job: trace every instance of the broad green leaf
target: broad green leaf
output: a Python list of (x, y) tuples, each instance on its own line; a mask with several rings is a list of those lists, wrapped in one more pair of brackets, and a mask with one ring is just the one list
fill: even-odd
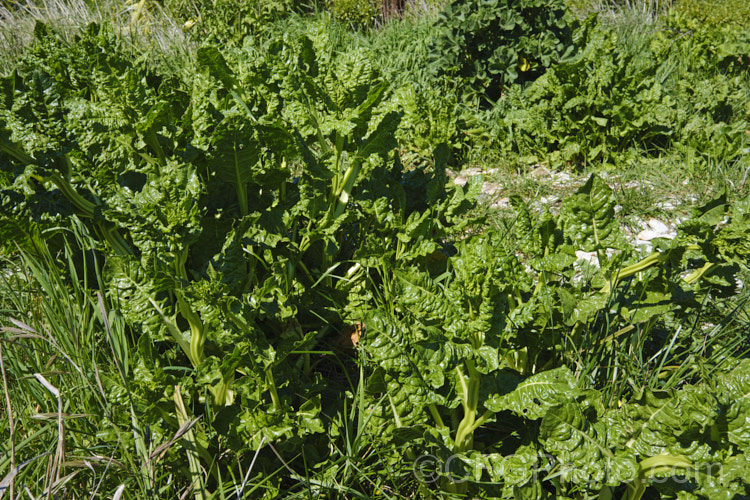
[(560, 215), (560, 220), (564, 225), (564, 236), (581, 249), (588, 252), (610, 248), (619, 248), (622, 244), (622, 236), (614, 214), (615, 199), (611, 189), (598, 175), (592, 174), (586, 183), (571, 197), (564, 200)]
[(222, 82), (227, 90), (238, 89), (239, 85), (232, 71), (227, 64), (226, 60), (216, 47), (212, 46), (208, 46), (198, 49), (196, 56), (198, 66), (208, 71), (213, 77)]
[[(719, 416), (713, 395), (705, 385), (699, 386), (687, 386), (676, 392), (654, 392), (646, 390), (640, 398), (623, 406), (621, 420), (624, 430), (619, 432), (619, 438), (626, 438), (624, 445), (640, 456), (645, 457), (662, 455), (683, 456), (695, 464), (723, 458), (727, 452), (718, 452), (712, 437)], [(618, 435), (612, 435), (611, 440), (618, 441)]]
[(722, 374), (719, 378), (719, 385), (724, 403), (728, 405), (726, 411), (727, 439), (736, 446), (738, 450), (746, 450), (750, 448), (750, 361), (745, 359), (733, 367), (728, 373)]
[(718, 462), (703, 464), (704, 468), (690, 475), (697, 478), (696, 482), (698, 486), (695, 492), (701, 498), (707, 498), (721, 500), (734, 500), (747, 497), (750, 493), (750, 487), (747, 480), (750, 475), (750, 460), (744, 452), (728, 459), (722, 463)]
[(593, 485), (588, 481), (601, 484), (618, 485), (635, 479), (638, 472), (635, 455), (631, 453), (614, 455), (608, 448), (602, 436), (587, 419), (579, 403), (575, 401), (570, 401), (564, 404), (550, 409), (545, 415), (541, 423), (539, 439), (545, 450), (553, 455), (562, 469), (562, 479), (576, 484), (584, 484)]
[(235, 191), (237, 202), (242, 216), (247, 215), (249, 210), (248, 191), (248, 184), (253, 178), (254, 168), (260, 154), (260, 147), (255, 131), (244, 117), (237, 115), (226, 116), (218, 125), (212, 139), (213, 152), (209, 168), (219, 179)]
[(520, 416), (534, 420), (542, 418), (551, 407), (563, 404), (581, 394), (572, 372), (568, 368), (563, 367), (534, 374), (522, 382), (510, 393), (497, 396), (491, 396), (484, 404), (487, 409), (496, 412), (509, 410)]

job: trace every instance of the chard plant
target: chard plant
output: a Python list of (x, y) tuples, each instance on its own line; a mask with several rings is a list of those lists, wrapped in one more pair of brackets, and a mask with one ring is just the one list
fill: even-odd
[[(395, 439), (405, 439), (414, 457), (427, 452), (443, 459), (441, 489), (450, 493), (470, 493), (481, 484), (500, 482), (499, 495), (537, 495), (539, 477), (547, 477), (559, 494), (578, 487), (604, 498), (641, 498), (651, 478), (664, 474), (695, 474), (698, 487), (712, 488), (703, 468), (710, 461), (732, 468), (739, 443), (719, 434), (720, 424), (711, 420), (726, 410), (702, 405), (716, 397), (715, 387), (683, 388), (675, 396), (654, 387), (653, 393), (629, 388), (613, 400), (612, 388), (626, 365), (612, 344), (633, 342), (641, 336), (658, 338), (662, 329), (695, 317), (708, 295), (720, 296), (737, 286), (735, 281), (748, 241), (746, 199), (729, 206), (724, 196), (696, 209), (691, 219), (680, 226), (675, 240), (662, 240), (652, 255), (642, 258), (626, 242), (613, 216), (614, 199), (611, 189), (596, 175), (564, 202), (559, 215), (533, 214), (519, 197), (512, 200), (517, 211), (516, 237), (498, 230), (470, 236), (455, 243), (455, 255), (447, 256), (438, 268), (414, 264), (392, 272), (393, 294), (368, 319), (364, 349), (371, 372), (368, 389), (373, 398), (389, 402), (380, 408), (378, 425), (386, 424)], [(665, 363), (697, 362), (698, 343), (684, 337), (675, 345), (681, 326), (668, 345), (651, 358), (658, 379), (671, 376)], [(578, 279), (576, 249), (599, 253), (600, 267), (587, 279)], [(692, 370), (709, 369), (733, 378), (732, 356), (709, 366), (693, 365)], [(695, 403), (702, 423), (681, 420), (682, 406)], [(679, 441), (683, 426), (698, 425), (689, 444)], [(588, 349), (596, 365), (581, 363), (583, 349)], [(656, 438), (659, 445), (646, 450), (637, 442)], [(729, 485), (738, 477), (731, 474), (720, 479)], [(697, 391), (704, 391), (700, 402), (690, 403)], [(745, 412), (743, 398), (734, 411)], [(596, 390), (615, 380), (608, 390)], [(689, 368), (680, 375), (691, 378)], [(734, 405), (730, 398), (720, 404)]]
[[(132, 404), (122, 399), (127, 392), (154, 440), (167, 440), (191, 415), (205, 414), (204, 423), (193, 429), (197, 449), (190, 460), (200, 459), (210, 472), (211, 453), (231, 443), (237, 456), (271, 442), (280, 453), (296, 456), (302, 442), (304, 452), (319, 458), (328, 446), (315, 436), (324, 433), (323, 396), (337, 406), (345, 397), (346, 382), (327, 381), (321, 368), (333, 354), (329, 343), (352, 325), (361, 323), (373, 292), (367, 280), (382, 281), (389, 274), (370, 265), (380, 251), (402, 261), (423, 260), (439, 252), (441, 238), (471, 222), (463, 217), (479, 187), (446, 189), (449, 149), (438, 146), (434, 169), (406, 171), (393, 154), (399, 113), (374, 113), (389, 90), (363, 58), (323, 67), (309, 39), (277, 39), (263, 57), (242, 57), (207, 46), (197, 51), (197, 71), (188, 82), (153, 73), (144, 65), (127, 65), (124, 51), (113, 46), (107, 29), (92, 25), (72, 49), (43, 27), (38, 27), (39, 51), (3, 82), (2, 136), (3, 222), (2, 231), (21, 242), (52, 236), (79, 220), (94, 242), (83, 250), (96, 259), (108, 300), (123, 318), (133, 345), (134, 376), (126, 388), (119, 377), (102, 380), (116, 404)], [(87, 53), (105, 53), (88, 67), (81, 59)], [(259, 474), (271, 469), (273, 460), (262, 459)]]
[[(199, 47), (191, 70), (177, 75), (136, 56), (108, 27), (92, 25), (69, 43), (41, 24), (35, 28), (36, 43), (0, 84), (0, 237), (23, 249), (25, 265), (55, 304), (40, 308), (47, 322), (66, 317), (53, 331), (66, 353), (86, 344), (110, 346), (117, 370), (101, 370), (87, 361), (75, 374), (98, 402), (80, 406), (107, 418), (107, 425), (95, 430), (55, 404), (58, 423), (82, 430), (74, 439), (87, 456), (103, 442), (122, 452), (107, 464), (137, 463), (136, 480), (147, 496), (161, 495), (160, 479), (203, 498), (251, 495), (390, 496), (383, 477), (395, 469), (394, 484), (423, 452), (440, 458), (438, 482), (403, 486), (410, 496), (641, 499), (648, 489), (683, 498), (734, 498), (748, 495), (749, 366), (740, 348), (747, 339), (720, 335), (736, 316), (733, 312), (706, 330), (706, 315), (726, 297), (737, 297), (750, 254), (750, 201), (722, 196), (694, 209), (673, 240), (656, 240), (651, 255), (643, 255), (627, 242), (614, 216), (615, 197), (606, 182), (595, 174), (555, 213), (533, 210), (519, 197), (512, 197), (515, 223), (490, 228), (475, 209), (483, 188), (481, 177), (456, 187), (446, 175), (454, 153), (444, 144), (433, 145), (433, 157), (419, 165), (403, 165), (397, 140), (401, 116), (390, 100), (391, 91), (362, 47), (343, 53), (324, 37), (273, 36), (261, 47)], [(530, 1), (518, 7), (468, 12), (471, 2), (455, 3), (439, 21), (443, 45), (456, 37), (489, 54), (474, 67), (446, 52), (445, 73), (463, 72), (473, 92), (491, 95), (552, 67), (536, 84), (546, 91), (550, 81), (594, 77), (600, 90), (637, 81), (631, 75), (615, 86), (603, 72), (570, 71), (590, 63), (594, 49), (562, 65), (551, 65), (574, 49), (558, 42), (571, 35), (561, 5)], [(24, 399), (38, 416), (50, 399), (32, 376), (47, 370), (61, 381), (72, 372), (69, 357), (57, 355), (42, 323), (7, 327), (12, 374), (32, 390)], [(50, 483), (44, 494), (73, 480), (79, 489), (92, 485), (87, 467)], [(465, 28), (476, 20), (493, 38), (473, 42)], [(539, 23), (553, 30), (536, 42), (522, 34)], [(74, 467), (63, 456), (66, 434), (58, 432), (56, 465)], [(598, 266), (582, 263), (575, 255), (580, 250), (596, 254)], [(650, 88), (633, 90), (638, 102), (655, 102)], [(78, 301), (81, 324), (69, 321), (70, 301)], [(577, 121), (575, 130), (604, 123), (597, 117)], [(24, 425), (25, 444), (44, 434)], [(497, 41), (519, 38), (519, 47), (497, 47)], [(656, 118), (645, 116), (656, 136), (663, 137)], [(735, 72), (735, 51), (721, 63)], [(358, 491), (338, 485), (341, 478), (356, 482)], [(589, 152), (600, 159), (614, 143)], [(343, 336), (352, 342), (343, 350), (335, 344)], [(84, 330), (87, 342), (70, 343)], [(365, 464), (378, 474), (361, 474)]]

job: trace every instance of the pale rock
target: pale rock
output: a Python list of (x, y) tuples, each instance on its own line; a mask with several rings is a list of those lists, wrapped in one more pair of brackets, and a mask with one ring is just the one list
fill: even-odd
[(635, 181), (629, 181), (622, 184), (622, 187), (626, 189), (633, 189), (642, 187), (650, 189), (654, 189), (653, 185), (649, 182), (645, 181), (637, 181), (633, 180)]
[(505, 197), (504, 197), (498, 199), (491, 204), (491, 208), (495, 208), (496, 209), (500, 208), (503, 209), (510, 208), (510, 203), (509, 198)]
[(656, 219), (651, 218), (647, 223), (650, 228), (655, 232), (661, 234), (665, 234), (670, 232), (669, 227), (664, 223)]
[(646, 241), (650, 241), (657, 238), (661, 237), (661, 234), (655, 231), (647, 229), (640, 232), (639, 232), (637, 236), (638, 240)]
[(500, 183), (485, 182), (482, 187), (482, 193), (489, 195), (495, 195), (501, 192), (503, 187)]
[(461, 174), (466, 177), (470, 177), (483, 174), (483, 169), (482, 169), (478, 167), (471, 167), (473, 168), (469, 168), (462, 171)]
[(543, 166), (540, 165), (530, 171), (530, 175), (537, 177), (542, 177), (546, 178), (550, 176), (552, 174), (551, 173), (548, 169)]
[(668, 211), (672, 211), (676, 208), (674, 204), (672, 202), (668, 201), (667, 202), (659, 203), (657, 204), (658, 208), (660, 208), (663, 210)]
[(586, 252), (582, 250), (575, 251), (576, 257), (580, 260), (585, 260), (591, 264), (595, 266), (599, 267), (599, 263), (598, 258), (596, 252)]

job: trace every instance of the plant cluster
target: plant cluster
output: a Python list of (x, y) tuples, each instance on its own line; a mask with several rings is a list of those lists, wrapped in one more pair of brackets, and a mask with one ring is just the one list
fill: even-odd
[(719, 158), (731, 162), (746, 155), (743, 137), (750, 124), (747, 113), (748, 93), (748, 41), (727, 31), (684, 31), (678, 27), (665, 29), (649, 36), (639, 35), (626, 39), (590, 19), (578, 32), (584, 47), (576, 57), (553, 67), (526, 89), (515, 87), (501, 103), (501, 136), (509, 138), (517, 149), (535, 153), (537, 158), (548, 158), (551, 164), (615, 163), (618, 156), (635, 150), (656, 157), (668, 150), (678, 150), (685, 156)]
[[(712, 385), (684, 386), (710, 372), (747, 384), (746, 361), (739, 367), (708, 361), (733, 359), (741, 339), (710, 339), (693, 326), (705, 310), (706, 298), (735, 294), (737, 274), (750, 249), (748, 199), (730, 209), (723, 197), (698, 209), (680, 229), (677, 238), (661, 242), (659, 250), (639, 260), (612, 219), (614, 202), (611, 189), (594, 175), (575, 195), (565, 201), (559, 215), (533, 215), (519, 197), (513, 200), (517, 214), (517, 234), (490, 231), (456, 242), (456, 253), (438, 267), (393, 271), (393, 292), (367, 320), (366, 362), (373, 370), (367, 390), (381, 405), (375, 422), (416, 455), (427, 453), (440, 459), (442, 485), (447, 491), (503, 497), (541, 494), (543, 479), (560, 498), (577, 490), (593, 496), (625, 491), (625, 498), (641, 498), (649, 477), (670, 466), (701, 473), (682, 486), (672, 484), (673, 491), (724, 489), (745, 494), (747, 490), (734, 466), (744, 462), (742, 440), (734, 440), (734, 428), (745, 429), (744, 416), (726, 423), (723, 416), (746, 412), (743, 391), (732, 388), (722, 397)], [(600, 265), (579, 278), (576, 248), (598, 253)], [(718, 485), (700, 469), (708, 464), (727, 468)], [(691, 413), (691, 419), (680, 419), (683, 411)]]
[(566, 8), (564, 1), (550, 1), (532, 0), (514, 1), (492, 0), (488, 1), (458, 0), (446, 6), (439, 16), (437, 26), (439, 31), (431, 48), (430, 64), (434, 72), (441, 77), (460, 80), (462, 89), (469, 94), (474, 93), (493, 101), (499, 98), (511, 84), (532, 81), (544, 72), (549, 66), (570, 56), (575, 49), (571, 39), (573, 18)]
[(270, 1), (246, 0), (166, 0), (163, 7), (179, 21), (190, 39), (203, 43), (209, 41), (226, 46), (241, 46), (246, 37), (251, 37), (260, 33), (270, 24), (279, 19), (283, 19), (295, 12), (302, 12), (311, 9), (309, 4), (300, 0), (274, 0)]
[(131, 405), (155, 442), (166, 441), (174, 430), (173, 399), (177, 397), (196, 411), (207, 414), (205, 431), (195, 430), (203, 458), (230, 448), (235, 455), (284, 438), (275, 448), (286, 455), (302, 446), (305, 459), (316, 463), (325, 457), (326, 442), (306, 436), (331, 431), (331, 416), (324, 418), (321, 398), (340, 406), (344, 382), (324, 379), (331, 342), (362, 320), (362, 307), (382, 280), (377, 267), (386, 261), (407, 263), (440, 254), (440, 242), (470, 222), (459, 218), (471, 204), (468, 190), (448, 186), (445, 170), (449, 149), (438, 148), (432, 171), (406, 171), (393, 154), (399, 113), (372, 116), (388, 88), (364, 60), (341, 59), (321, 67), (310, 39), (277, 39), (265, 55), (237, 53), (229, 61), (215, 47), (207, 46), (197, 52), (198, 72), (190, 83), (155, 73), (142, 64), (132, 65), (106, 29), (92, 24), (72, 49), (39, 24), (37, 48), (2, 82), (5, 101), (1, 142), (4, 180), (2, 224), (4, 236), (34, 254), (43, 242), (63, 248), (64, 233), (79, 231), (88, 245), (80, 249), (94, 256), (101, 286), (122, 318), (134, 345), (120, 377), (103, 376), (102, 385), (114, 407)]
[[(119, 498), (431, 497), (438, 498), (736, 498), (750, 495), (750, 380), (746, 284), (750, 254), (750, 196), (725, 191), (692, 208), (671, 239), (657, 238), (647, 253), (630, 244), (616, 216), (616, 192), (595, 172), (554, 211), (510, 194), (511, 215), (492, 225), (481, 215), (482, 177), (474, 176), (461, 186), (452, 182), (448, 171), (470, 153), (481, 157), (492, 149), (552, 166), (616, 164), (624, 158), (674, 154), (741, 165), (748, 152), (748, 33), (686, 26), (683, 16), (666, 17), (664, 29), (639, 34), (589, 19), (578, 25), (560, 2), (453, 2), (436, 19), (407, 20), (378, 32), (346, 31), (326, 17), (271, 19), (297, 7), (285, 0), (276, 4), (174, 3), (202, 44), (179, 70), (152, 61), (110, 25), (91, 24), (68, 42), (48, 25), (37, 23), (34, 43), (0, 80), (0, 240), (8, 257), (3, 272), (0, 354), (7, 419), (0, 420), (0, 434), (11, 450), (0, 462), (2, 488), (23, 482), (47, 497), (78, 490)], [(416, 69), (428, 57), (432, 67)]]
[(357, 29), (372, 27), (381, 14), (378, 3), (372, 0), (331, 0), (331, 12), (334, 18), (338, 21)]
[(711, 2), (704, 0), (681, 0), (675, 3), (674, 13), (696, 24), (709, 25), (721, 24), (747, 28), (750, 24), (750, 6), (745, 2), (733, 0), (723, 0)]

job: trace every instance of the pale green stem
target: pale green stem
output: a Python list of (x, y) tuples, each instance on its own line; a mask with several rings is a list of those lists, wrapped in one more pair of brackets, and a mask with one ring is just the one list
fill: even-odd
[(463, 418), (459, 424), (456, 434), (454, 449), (455, 453), (461, 453), (470, 449), (473, 444), (473, 432), (475, 427), (479, 396), (479, 388), (481, 379), (481, 375), (476, 369), (472, 360), (466, 360), (466, 364), (468, 375), (468, 385), (466, 379), (458, 367), (459, 380), (463, 393), (463, 400), (464, 414)]
[(438, 428), (444, 428), (446, 427), (440, 415), (437, 410), (436, 406), (433, 404), (429, 404), (428, 409), (436, 424)]
[(204, 347), (205, 341), (204, 326), (199, 316), (195, 313), (184, 299), (183, 294), (179, 290), (175, 291), (178, 302), (180, 313), (188, 322), (191, 330), (191, 337), (189, 346), (190, 356), (195, 366), (203, 362), (204, 358)]
[(701, 277), (710, 272), (719, 265), (717, 264), (708, 262), (699, 269), (696, 270), (685, 278), (684, 281), (689, 284), (691, 284), (699, 280)]
[(333, 214), (333, 219), (337, 218), (343, 213), (349, 200), (352, 190), (361, 169), (362, 164), (360, 160), (355, 160), (349, 168), (348, 168), (343, 180), (343, 186), (335, 192), (337, 200), (335, 210)]
[(265, 371), (266, 377), (269, 385), (269, 389), (272, 400), (273, 406), (276, 411), (280, 411), (282, 408), (271, 368), (267, 368)]
[[(622, 280), (663, 262), (667, 257), (666, 253), (655, 252), (644, 259), (634, 264), (621, 269), (619, 273), (600, 289), (600, 293), (608, 293)], [(700, 249), (699, 245), (689, 245), (684, 248), (687, 251)]]

